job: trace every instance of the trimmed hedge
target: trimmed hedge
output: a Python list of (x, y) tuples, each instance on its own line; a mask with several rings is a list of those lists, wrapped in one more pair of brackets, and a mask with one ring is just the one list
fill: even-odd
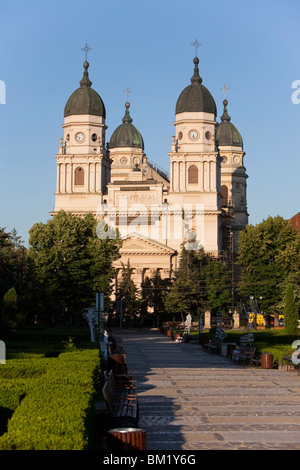
[[(15, 410), (8, 421), (7, 432), (0, 437), (0, 449), (7, 450), (82, 450), (88, 447), (89, 437), (93, 414), (93, 405), (94, 397), (98, 390), (98, 380), (100, 380), (100, 358), (98, 349), (90, 350), (77, 350), (60, 354), (57, 358), (38, 358), (7, 361), (7, 367), (0, 368), (0, 408)], [(12, 375), (17, 378), (12, 379)]]

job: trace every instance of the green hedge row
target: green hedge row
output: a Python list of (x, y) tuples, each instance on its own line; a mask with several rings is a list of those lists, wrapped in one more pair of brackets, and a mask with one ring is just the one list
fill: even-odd
[(6, 365), (0, 367), (0, 412), (12, 409), (13, 413), (8, 421), (7, 430), (0, 438), (0, 449), (9, 450), (79, 450), (87, 448), (89, 440), (89, 432), (92, 422), (93, 414), (93, 401), (99, 387), (98, 380), (100, 380), (100, 363), (99, 350), (94, 349), (90, 350), (77, 350), (60, 354), (57, 358), (38, 358), (7, 361)]

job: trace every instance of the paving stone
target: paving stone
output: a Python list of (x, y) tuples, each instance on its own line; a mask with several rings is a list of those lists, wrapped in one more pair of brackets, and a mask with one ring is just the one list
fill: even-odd
[(114, 333), (121, 338), (127, 357), (128, 372), (137, 380), (140, 413), (139, 426), (147, 431), (147, 450), (262, 450), (300, 450), (300, 377), (295, 373), (282, 370), (253, 368), (234, 364), (226, 357), (206, 353), (197, 343), (177, 343), (162, 335), (158, 330), (123, 330)]

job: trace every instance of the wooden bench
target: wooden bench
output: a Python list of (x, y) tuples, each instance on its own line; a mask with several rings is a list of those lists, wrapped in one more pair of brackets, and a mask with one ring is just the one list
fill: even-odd
[(124, 354), (124, 350), (123, 348), (121, 339), (117, 338), (112, 335), (110, 337), (109, 335), (108, 350), (108, 354)]
[(136, 385), (131, 376), (126, 374), (118, 375), (114, 375), (113, 371), (110, 371), (106, 381), (102, 389), (102, 393), (106, 403), (109, 414), (114, 426), (129, 427), (138, 427), (138, 402)]
[(254, 365), (254, 360), (257, 361), (254, 358), (256, 348), (252, 346), (249, 346), (245, 345), (240, 347), (240, 349), (236, 350), (233, 351), (232, 357), (232, 361), (234, 362), (246, 364), (248, 362), (252, 365)]
[(256, 363), (258, 363), (259, 359), (254, 357), (256, 349), (252, 345), (254, 341), (254, 337), (252, 332), (248, 334), (240, 336), (240, 345), (237, 349), (233, 350), (231, 358), (232, 362), (243, 363), (244, 365), (247, 361), (248, 362), (252, 365)]
[(210, 353), (215, 353), (217, 354), (221, 352), (222, 343), (227, 335), (223, 330), (219, 328), (219, 329), (216, 330), (215, 337), (211, 339), (210, 339), (208, 343), (204, 344), (204, 348)]
[(122, 343), (120, 339), (110, 335), (111, 341), (107, 344), (107, 355), (108, 367), (107, 365), (108, 370), (113, 370), (113, 374), (127, 374), (127, 370), (126, 355), (123, 348)]
[(107, 366), (108, 370), (112, 370), (115, 375), (120, 374), (127, 374), (127, 368), (126, 355), (124, 354), (109, 354), (107, 360)]
[(241, 346), (252, 345), (254, 341), (254, 338), (253, 333), (248, 333), (250, 334), (242, 335), (240, 338), (240, 344)]
[[(286, 355), (282, 357), (282, 362), (281, 364), (282, 368), (287, 368), (287, 370), (293, 370), (297, 369), (298, 371), (298, 377), (300, 374), (300, 364), (298, 363), (293, 362), (293, 360), (292, 356)], [(300, 351), (299, 349), (299, 353), (300, 355)]]

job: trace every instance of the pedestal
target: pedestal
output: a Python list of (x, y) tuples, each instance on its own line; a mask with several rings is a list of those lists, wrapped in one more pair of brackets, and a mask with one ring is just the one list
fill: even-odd
[(211, 327), (211, 312), (207, 311), (205, 312), (204, 321), (205, 321), (204, 328), (206, 329), (210, 329)]

